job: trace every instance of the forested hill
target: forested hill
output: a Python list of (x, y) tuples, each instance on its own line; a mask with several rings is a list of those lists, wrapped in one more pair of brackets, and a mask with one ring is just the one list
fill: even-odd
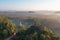
[[(60, 40), (60, 37), (56, 34), (53, 32), (54, 31), (50, 29), (43, 25), (38, 25), (37, 26), (36, 21), (34, 25), (30, 25), (30, 27), (29, 28), (25, 28), (27, 27), (23, 24), (18, 27), (17, 28), (13, 22), (11, 22), (13, 21), (4, 16), (0, 16), (0, 40), (4, 40), (10, 38), (9, 40)], [(11, 39), (10, 36), (11, 36), (13, 35), (13, 37)], [(36, 24), (36, 25), (35, 26), (35, 24)]]
[(60, 40), (60, 37), (51, 30), (46, 27), (42, 25), (38, 26), (32, 25), (33, 26), (29, 26), (31, 27), (25, 30), (24, 29), (20, 31), (12, 38), (10, 39), (13, 40)]

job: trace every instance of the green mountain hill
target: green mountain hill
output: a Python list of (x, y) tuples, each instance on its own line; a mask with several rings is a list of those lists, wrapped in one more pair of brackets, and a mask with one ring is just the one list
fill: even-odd
[(27, 28), (29, 29), (19, 31), (13, 38), (10, 39), (12, 40), (60, 40), (60, 37), (53, 32), (53, 31), (46, 27), (42, 25), (39, 26), (33, 25), (31, 26), (29, 27), (31, 28)]
[(40, 26), (38, 22), (40, 21), (37, 22), (37, 19), (35, 23), (34, 21), (34, 24), (30, 25), (30, 27), (26, 28), (26, 27), (23, 23), (18, 29), (13, 22), (11, 22), (13, 21), (4, 16), (0, 16), (0, 40), (6, 40), (4, 39), (15, 40), (60, 40), (60, 36), (57, 35), (54, 31), (49, 28), (45, 26), (40, 24)]

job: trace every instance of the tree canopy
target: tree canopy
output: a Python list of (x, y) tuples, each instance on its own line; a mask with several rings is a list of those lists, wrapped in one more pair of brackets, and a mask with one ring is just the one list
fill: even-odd
[(5, 37), (9, 37), (8, 36), (13, 34), (13, 36), (16, 32), (16, 28), (15, 25), (11, 20), (4, 16), (0, 16), (0, 40), (4, 39)]
[[(51, 31), (47, 28), (47, 30), (41, 30), (41, 29), (40, 30), (38, 26), (35, 26), (35, 25), (30, 27), (30, 28), (28, 28), (27, 30), (24, 30), (19, 32), (15, 35), (15, 37), (11, 38), (16, 40), (60, 40), (60, 37), (57, 36), (56, 34), (51, 33), (52, 30)], [(41, 27), (41, 26), (40, 26)], [(45, 26), (44, 27), (45, 27)], [(47, 31), (48, 30), (48, 31)]]

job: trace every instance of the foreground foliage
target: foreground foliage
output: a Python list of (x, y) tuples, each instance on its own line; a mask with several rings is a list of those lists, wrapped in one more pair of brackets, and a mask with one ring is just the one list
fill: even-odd
[[(18, 28), (16, 28), (14, 23), (6, 17), (2, 16), (0, 16), (0, 40), (3, 40), (8, 37), (12, 35), (15, 35), (9, 40), (60, 40), (60, 37), (57, 35), (50, 29), (45, 26), (41, 25), (36, 25), (39, 24), (36, 20), (33, 20), (35, 24), (30, 26), (31, 27), (26, 28), (26, 27), (27, 26), (23, 25)], [(30, 20), (31, 19), (26, 20), (29, 22)], [(36, 21), (36, 22), (35, 23), (35, 21)]]
[(13, 34), (14, 35), (16, 31), (15, 28), (16, 30), (15, 26), (14, 22), (13, 24), (12, 21), (7, 18), (3, 16), (0, 16), (0, 40), (2, 40), (6, 38), (7, 37), (8, 37)]
[[(60, 40), (60, 37), (56, 35), (56, 34), (51, 32), (48, 28), (48, 30), (42, 30), (39, 28), (37, 27), (39, 26), (32, 26), (26, 30), (22, 30), (15, 35), (12, 39), (15, 40)], [(41, 27), (41, 26), (40, 25), (40, 27)]]

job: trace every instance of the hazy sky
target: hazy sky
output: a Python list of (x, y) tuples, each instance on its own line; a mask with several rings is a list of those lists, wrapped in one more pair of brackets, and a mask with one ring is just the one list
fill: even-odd
[(0, 10), (60, 10), (60, 0), (0, 0)]

